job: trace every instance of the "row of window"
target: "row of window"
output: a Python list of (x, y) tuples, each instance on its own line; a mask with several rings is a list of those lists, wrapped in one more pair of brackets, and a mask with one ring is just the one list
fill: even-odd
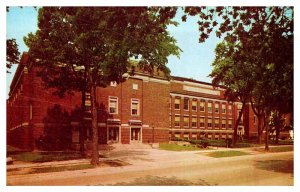
[[(190, 99), (188, 98), (184, 98), (183, 103), (183, 109), (188, 111), (189, 109), (190, 103)], [(181, 99), (179, 98), (175, 98), (174, 103), (174, 109), (176, 110), (180, 110), (180, 105)], [(205, 106), (205, 100), (203, 99), (199, 101), (199, 111), (200, 111), (204, 112), (206, 107)], [(193, 98), (191, 107), (192, 111), (197, 111), (197, 106), (198, 100), (194, 99)], [(220, 103), (215, 103), (214, 106), (214, 111), (215, 113), (219, 113), (220, 112), (219, 107), (220, 109)], [(209, 101), (207, 104), (207, 111), (210, 113), (212, 113), (212, 105), (213, 103)], [(221, 109), (222, 113), (226, 114), (226, 104), (221, 104)], [(228, 105), (228, 114), (232, 114), (232, 105)]]
[(169, 134), (170, 139), (175, 138), (193, 139), (195, 140), (198, 139), (202, 139), (206, 138), (211, 139), (221, 139), (232, 138), (232, 134), (230, 133), (213, 133), (215, 134), (209, 133), (201, 133), (199, 134), (195, 133), (189, 134), (191, 133), (182, 133), (184, 134), (178, 133), (174, 133), (172, 137), (172, 134)]
[[(221, 122), (221, 128), (226, 128), (226, 119), (221, 119), (215, 118), (214, 121), (214, 128), (219, 128)], [(183, 126), (186, 127), (190, 127), (190, 120), (189, 116), (184, 116), (183, 119)], [(174, 126), (176, 127), (180, 127), (180, 115), (175, 115), (174, 120)], [(204, 128), (205, 126), (205, 119), (204, 117), (200, 117), (199, 120), (199, 126)], [(192, 121), (191, 126), (195, 128), (197, 127), (197, 122), (198, 118), (196, 117), (192, 117)], [(207, 126), (208, 128), (212, 128), (212, 118), (207, 118)], [(228, 121), (227, 119), (228, 128), (232, 128), (232, 121), (230, 118)], [(171, 116), (170, 117), (171, 119)]]
[[(109, 114), (118, 114), (118, 97), (109, 97), (109, 106), (108, 104), (109, 110)], [(131, 115), (134, 116), (139, 116), (140, 114), (140, 104), (139, 99), (131, 99)]]

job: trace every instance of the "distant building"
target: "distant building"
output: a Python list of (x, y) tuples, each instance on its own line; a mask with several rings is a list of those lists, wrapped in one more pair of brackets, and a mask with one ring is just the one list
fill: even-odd
[[(153, 76), (141, 70), (137, 70), (135, 74), (129, 77), (124, 83), (118, 84), (111, 82), (110, 86), (103, 88), (97, 87), (98, 116), (99, 144), (114, 143), (130, 144), (139, 142), (146, 143), (168, 142), (171, 139), (177, 138), (194, 139), (208, 138), (209, 139), (224, 139), (233, 137), (233, 128), (241, 106), (240, 102), (229, 102), (224, 99), (224, 89), (220, 87), (214, 88), (212, 84), (181, 77), (171, 77), (171, 79), (165, 78), (163, 74), (156, 72)], [(73, 95), (67, 95), (63, 98), (53, 95), (53, 89), (44, 89), (42, 79), (36, 75), (38, 68), (34, 66), (27, 54), (23, 54), (20, 65), (18, 67), (10, 87), (9, 99), (7, 101), (7, 134), (8, 144), (18, 147), (28, 149), (32, 149), (36, 148), (36, 142), (40, 136), (44, 134), (46, 123), (45, 119), (49, 119), (49, 109), (53, 108), (55, 105), (59, 105), (71, 117), (74, 111), (80, 107), (81, 103), (81, 96), (78, 92)], [(240, 132), (246, 138), (256, 134), (257, 121), (249, 105), (247, 105), (244, 112), (239, 128)], [(72, 143), (79, 143), (78, 129), (81, 125), (77, 119), (71, 118), (69, 125), (72, 131)], [(87, 130), (90, 130), (89, 117), (87, 114), (86, 122)], [(86, 106), (88, 114), (90, 104), (88, 94), (87, 97)], [(86, 136), (87, 141), (90, 137), (90, 131), (87, 131)]]

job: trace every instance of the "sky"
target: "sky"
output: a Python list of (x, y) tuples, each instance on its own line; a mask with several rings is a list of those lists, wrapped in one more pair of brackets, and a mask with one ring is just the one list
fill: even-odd
[[(213, 33), (205, 43), (198, 43), (199, 35), (197, 20), (197, 17), (188, 17), (187, 22), (181, 22), (182, 13), (178, 12), (174, 20), (180, 23), (178, 26), (169, 26), (168, 29), (170, 33), (177, 41), (177, 45), (181, 48), (182, 52), (179, 58), (171, 55), (168, 59), (168, 66), (171, 70), (171, 75), (185, 77), (207, 82), (211, 82), (211, 80), (208, 76), (212, 69), (211, 64), (214, 59), (214, 50), (217, 44), (221, 40)], [(34, 33), (37, 29), (37, 19), (38, 11), (32, 7), (25, 7), (21, 8), (17, 7), (10, 7), (10, 11), (5, 14), (7, 15), (6, 22), (6, 38), (15, 38), (19, 47), (20, 54), (21, 52), (28, 51), (28, 47), (24, 44), (23, 37), (32, 32)], [(7, 86), (6, 91), (8, 97), (9, 87), (13, 78), (14, 73), (18, 65), (14, 65), (10, 74), (7, 74)]]

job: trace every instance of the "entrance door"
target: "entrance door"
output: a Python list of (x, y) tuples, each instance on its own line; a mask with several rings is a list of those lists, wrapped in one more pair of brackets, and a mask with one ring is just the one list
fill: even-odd
[(117, 127), (109, 127), (108, 130), (108, 141), (111, 142), (116, 143), (114, 142), (119, 142), (119, 128)]
[(140, 142), (141, 140), (141, 128), (131, 128), (131, 142)]

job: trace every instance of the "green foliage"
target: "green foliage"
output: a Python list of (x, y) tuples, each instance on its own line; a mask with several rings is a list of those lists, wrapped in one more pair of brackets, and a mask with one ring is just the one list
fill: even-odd
[(47, 86), (59, 88), (63, 93), (70, 89), (77, 89), (81, 90), (82, 86), (86, 86), (89, 90), (92, 82), (99, 86), (105, 87), (110, 81), (115, 81), (118, 83), (123, 81), (122, 75), (128, 71), (129, 60), (137, 57), (140, 64), (151, 72), (156, 68), (163, 71), (167, 76), (170, 72), (166, 65), (168, 55), (179, 55), (180, 50), (176, 45), (176, 41), (166, 30), (167, 24), (171, 24), (169, 20), (164, 23), (159, 22), (159, 16), (156, 11), (152, 11), (145, 7), (130, 8), (88, 7), (74, 8), (76, 7), (52, 7), (39, 9), (39, 20), (38, 25), (39, 29), (34, 35), (30, 34), (25, 39), (26, 44), (30, 47), (30, 56), (36, 59), (42, 68), (41, 75)]
[(36, 142), (38, 148), (44, 150), (62, 150), (70, 148), (72, 140), (72, 133), (70, 125), (71, 118), (67, 111), (63, 110), (60, 105), (54, 105), (53, 108), (49, 108), (47, 112), (47, 116), (45, 117), (43, 121), (45, 126), (44, 127), (44, 131), (43, 135), (38, 138)]
[[(6, 42), (6, 68), (9, 69), (11, 68), (13, 64), (18, 64), (19, 62), (20, 52), (18, 50), (18, 46), (16, 42), (16, 39), (7, 39)], [(8, 73), (9, 73), (8, 69), (7, 72)]]

